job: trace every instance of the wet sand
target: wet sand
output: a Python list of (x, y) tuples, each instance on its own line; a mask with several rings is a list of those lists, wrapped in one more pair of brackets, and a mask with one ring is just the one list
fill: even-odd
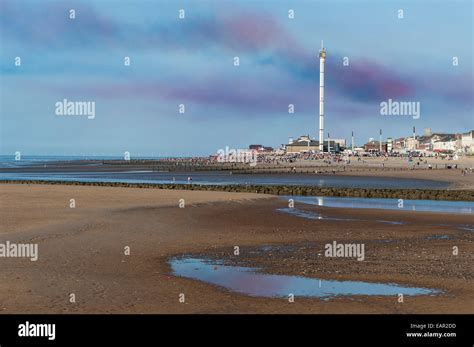
[(439, 169), (433, 170), (425, 169), (401, 170), (386, 168), (371, 168), (373, 169), (353, 170), (346, 171), (339, 174), (353, 176), (376, 177), (385, 177), (409, 179), (427, 179), (437, 181), (450, 183), (450, 189), (463, 189), (474, 190), (474, 173), (469, 173), (463, 176), (461, 169)]
[[(240, 193), (77, 186), (1, 184), (0, 189), (0, 242), (39, 243), (39, 260), (35, 263), (27, 259), (0, 258), (0, 313), (474, 313), (473, 267), (474, 232), (459, 230), (456, 225), (463, 224), (474, 225), (474, 216), (397, 211), (338, 209), (296, 204), (297, 208), (334, 217), (362, 219), (357, 221), (309, 220), (275, 211), (288, 205), (284, 200), (267, 195)], [(444, 294), (433, 296), (405, 296), (404, 303), (398, 303), (397, 297), (369, 296), (335, 298), (328, 301), (296, 297), (294, 303), (289, 303), (287, 298), (258, 298), (232, 292), (203, 282), (174, 276), (170, 273), (169, 258), (188, 254), (224, 260), (228, 263), (261, 267), (263, 272), (320, 278), (391, 283), (442, 290)], [(366, 256), (363, 262), (346, 258), (327, 258), (320, 255), (324, 244), (334, 241), (351, 243), (365, 243)], [(377, 220), (402, 221), (403, 225), (381, 223)], [(240, 246), (240, 256), (233, 256), (234, 246)], [(75, 293), (76, 303), (69, 303), (70, 293)], [(185, 199), (185, 208), (178, 208), (179, 199)], [(185, 303), (178, 302), (180, 293), (185, 293)], [(70, 199), (75, 199), (76, 209), (69, 208)], [(452, 254), (453, 246), (460, 248), (457, 256)], [(123, 255), (126, 246), (130, 247), (130, 255)]]

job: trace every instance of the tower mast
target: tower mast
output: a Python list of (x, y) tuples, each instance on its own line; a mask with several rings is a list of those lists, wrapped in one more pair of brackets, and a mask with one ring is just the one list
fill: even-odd
[(319, 52), (320, 66), (320, 97), (319, 110), (320, 108), (319, 117), (319, 150), (323, 153), (324, 137), (324, 65), (326, 56), (326, 52), (322, 40), (321, 43), (321, 48)]

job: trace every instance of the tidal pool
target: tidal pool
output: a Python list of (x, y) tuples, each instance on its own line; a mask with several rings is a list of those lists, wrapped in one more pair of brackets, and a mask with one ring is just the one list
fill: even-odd
[[(333, 217), (325, 216), (324, 214), (313, 211), (304, 210), (296, 208), (279, 208), (275, 211), (288, 214), (293, 216), (310, 220), (315, 220), (338, 221), (371, 221), (366, 219), (349, 218), (337, 217)], [(474, 232), (474, 225), (464, 224), (430, 224), (434, 226), (453, 227), (461, 231)], [(385, 224), (396, 225), (403, 225), (410, 224), (407, 222), (399, 221), (381, 220), (375, 220), (376, 222)]]
[(374, 198), (337, 197), (313, 196), (282, 196), (284, 200), (292, 199), (296, 202), (313, 205), (321, 206), (347, 208), (364, 209), (382, 209), (406, 211), (437, 212), (463, 214), (474, 214), (474, 202), (470, 201), (457, 201), (435, 200), (414, 200), (404, 199), (402, 204), (396, 199)]
[(313, 278), (298, 276), (267, 274), (259, 272), (259, 268), (226, 265), (221, 261), (214, 261), (190, 257), (188, 258), (173, 258), (169, 261), (173, 275), (198, 280), (228, 289), (234, 292), (256, 297), (288, 297), (291, 293), (296, 297), (305, 297), (328, 298), (339, 296), (394, 296), (399, 294), (408, 295), (435, 295), (440, 291), (424, 288), (406, 287), (395, 284), (376, 283), (357, 281), (342, 281)]
[[(367, 221), (363, 219), (348, 218), (334, 217), (328, 217), (316, 212), (297, 209), (298, 208), (278, 208), (277, 211), (285, 213), (299, 217), (312, 220), (316, 220), (339, 221)], [(376, 222), (387, 224), (396, 225), (402, 225), (406, 223), (399, 221), (376, 220)]]

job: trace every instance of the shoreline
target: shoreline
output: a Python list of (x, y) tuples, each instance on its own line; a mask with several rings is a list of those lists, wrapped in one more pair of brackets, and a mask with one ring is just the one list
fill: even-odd
[(212, 185), (188, 184), (167, 184), (104, 182), (88, 182), (44, 180), (1, 180), (0, 184), (49, 185), (88, 186), (116, 187), (129, 188), (152, 189), (186, 190), (197, 191), (213, 191), (230, 192), (253, 193), (277, 195), (325, 196), (342, 197), (375, 198), (407, 199), (412, 200), (437, 200), (460, 201), (474, 201), (474, 190), (456, 189), (451, 190), (433, 189), (412, 189), (348, 188), (323, 188), (314, 186), (278, 185)]
[(307, 175), (316, 178), (327, 176), (342, 178), (346, 177), (355, 178), (376, 178), (420, 180), (442, 183), (443, 187), (425, 187), (429, 189), (464, 190), (474, 190), (474, 156), (451, 160), (429, 157), (421, 159), (415, 157), (411, 163), (407, 162), (407, 158), (395, 157), (368, 157), (352, 158), (348, 161), (342, 157), (312, 160), (300, 159), (296, 160), (290, 159), (281, 161), (277, 159), (259, 162), (253, 167), (248, 163), (212, 162), (204, 158), (200, 158), (151, 160), (147, 159), (115, 160), (84, 160), (27, 162), (23, 165), (12, 162), (12, 166), (7, 166), (0, 168), (0, 174), (25, 174), (32, 173), (46, 175), (50, 173), (85, 173), (90, 174), (99, 173), (103, 174), (112, 173), (145, 172), (174, 175), (185, 174), (190, 176), (207, 173), (245, 175)]

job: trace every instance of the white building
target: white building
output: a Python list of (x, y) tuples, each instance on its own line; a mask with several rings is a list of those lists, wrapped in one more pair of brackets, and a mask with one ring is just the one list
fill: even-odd
[(392, 152), (394, 147), (393, 144), (393, 139), (389, 137), (388, 139), (387, 137), (387, 152)]
[(405, 149), (412, 151), (413, 151), (417, 150), (419, 142), (417, 138), (411, 137), (409, 137), (405, 139)]
[(329, 139), (332, 143), (333, 142), (337, 144), (341, 147), (346, 147), (346, 140), (342, 138), (329, 138), (325, 141), (327, 142)]
[(457, 147), (456, 145), (457, 141), (454, 139), (450, 140), (444, 141), (437, 141), (433, 143), (433, 150), (436, 151), (456, 151)]
[(472, 130), (469, 132), (461, 135), (461, 151), (467, 153), (474, 153), (474, 130)]

